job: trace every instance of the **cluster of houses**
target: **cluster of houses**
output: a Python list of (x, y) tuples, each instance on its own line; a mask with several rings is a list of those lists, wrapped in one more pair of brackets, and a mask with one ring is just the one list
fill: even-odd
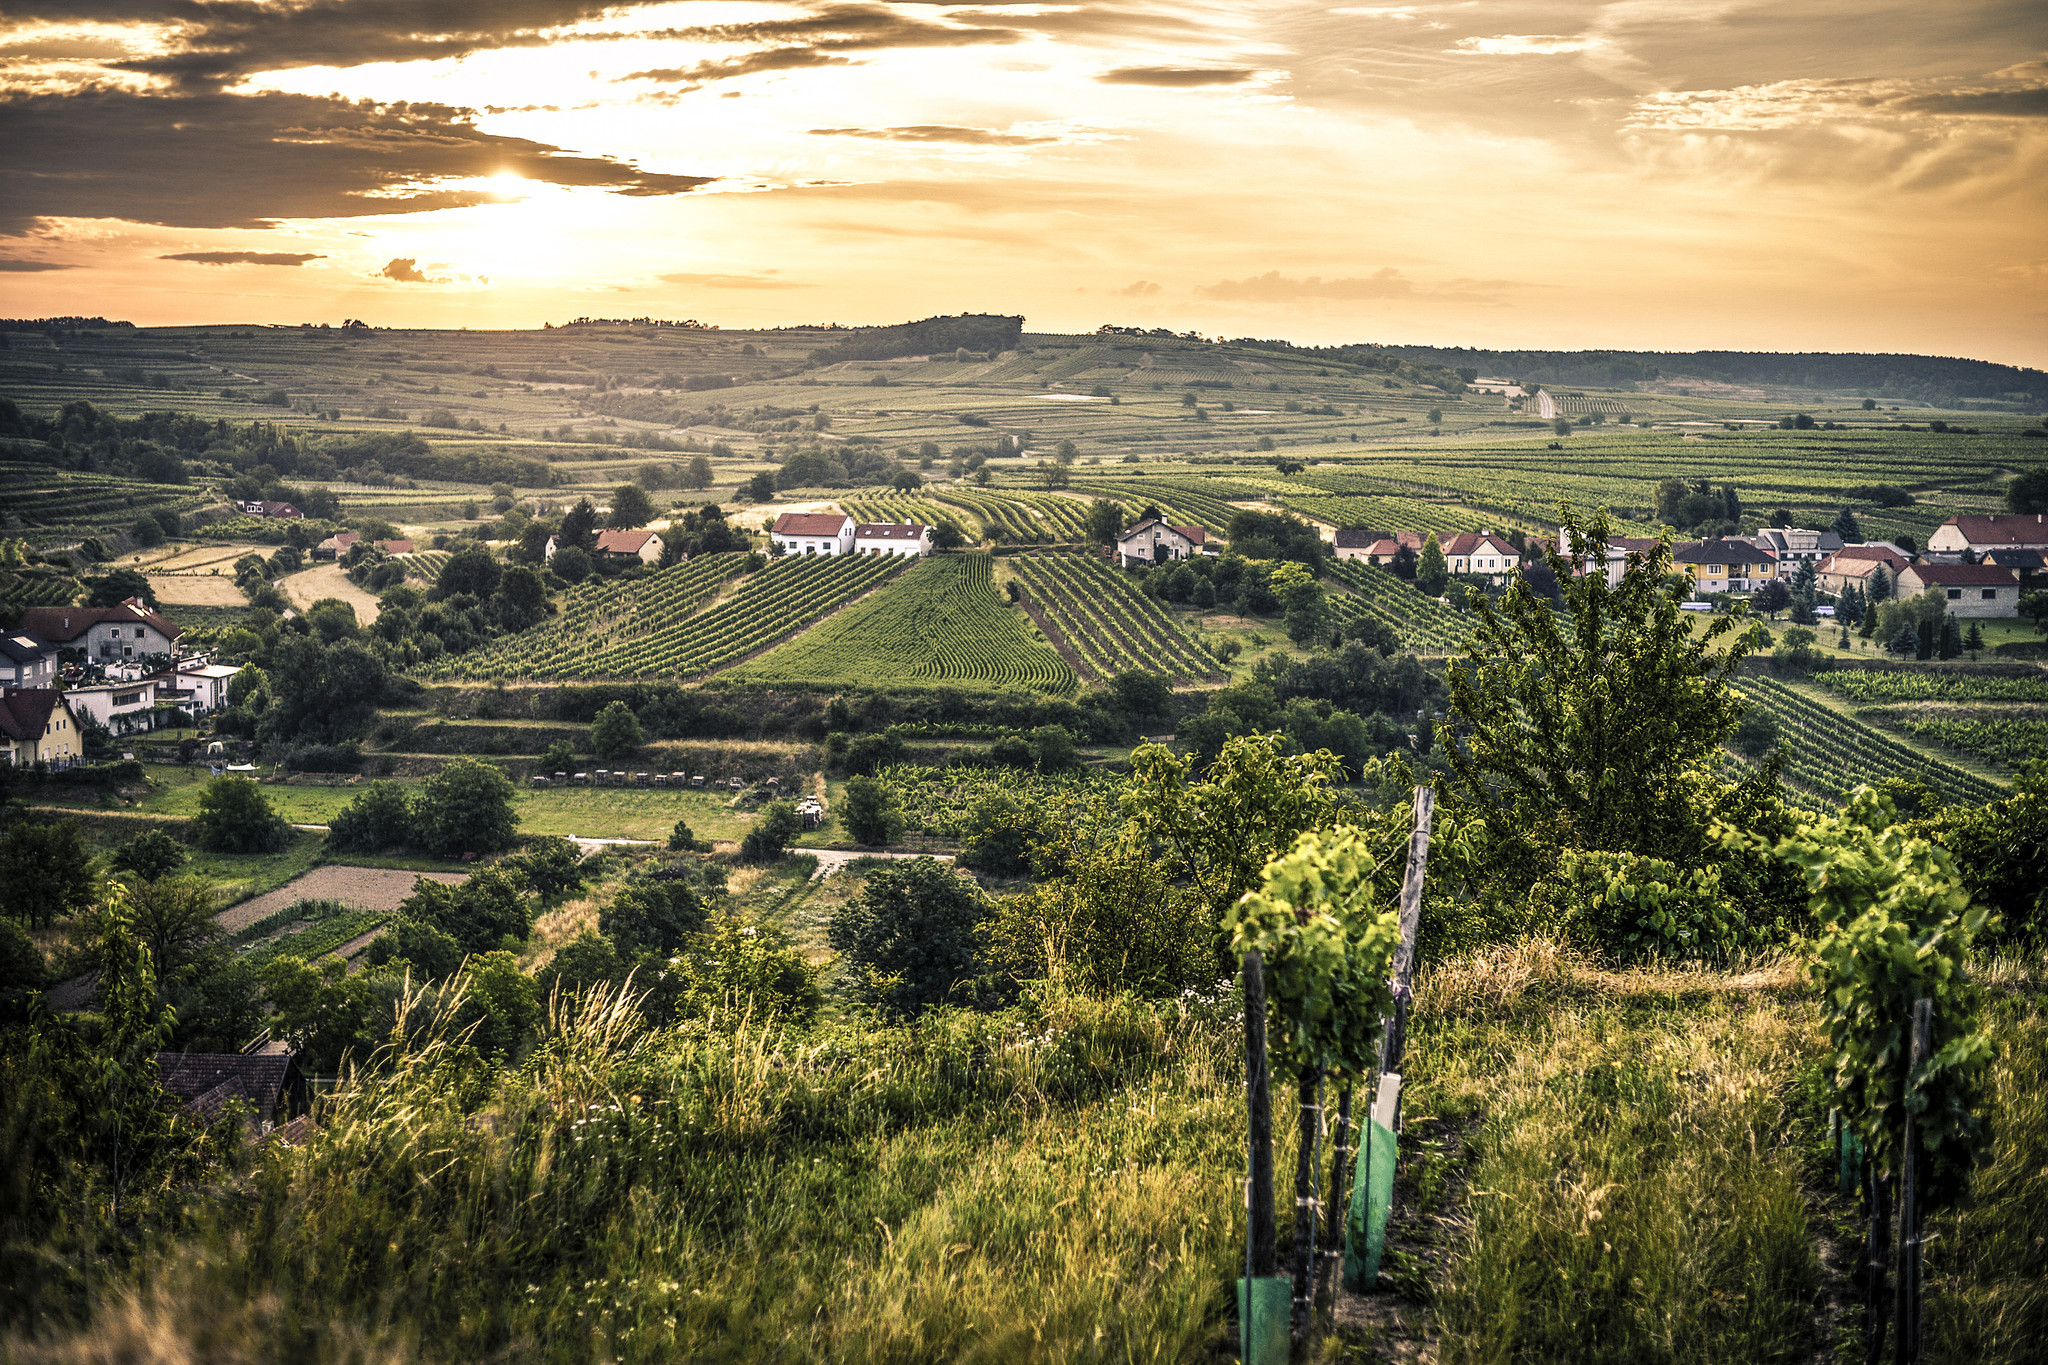
[(770, 532), (771, 548), (782, 555), (818, 556), (847, 555), (921, 557), (933, 553), (933, 527), (915, 523), (858, 523), (842, 512), (785, 512), (778, 516)]
[[(183, 720), (214, 714), (228, 706), (228, 683), (238, 670), (180, 648), (181, 629), (135, 597), (109, 608), (36, 607), (25, 610), (19, 628), (0, 634), (0, 738), (10, 764), (67, 767), (85, 759), (83, 722), (89, 721), (118, 737), (155, 729), (170, 716)], [(96, 666), (101, 680), (70, 682), (61, 688), (64, 652), (73, 654), (77, 663)]]
[[(2048, 518), (2034, 513), (1953, 516), (1930, 536), (1925, 551), (1914, 553), (1887, 541), (1845, 544), (1836, 532), (1773, 526), (1747, 536), (1716, 537), (1673, 546), (1673, 566), (1690, 580), (1694, 598), (1755, 592), (1770, 583), (1791, 580), (1803, 563), (1812, 565), (1819, 590), (1836, 597), (1855, 587), (1866, 599), (1918, 595), (1933, 587), (1943, 591), (1957, 617), (2016, 616), (2020, 595), (2048, 565)], [(1492, 532), (1467, 532), (1439, 540), (1449, 572), (1504, 583), (1524, 559), (1512, 543)], [(1353, 527), (1335, 532), (1335, 556), (1389, 567), (1404, 554), (1418, 557), (1427, 537), (1418, 531), (1388, 532)], [(1618, 582), (1631, 557), (1647, 555), (1658, 542), (1652, 538), (1617, 536), (1608, 541), (1604, 565), (1584, 564), (1585, 573), (1603, 569), (1610, 582)]]
[[(658, 534), (649, 530), (617, 530), (607, 529), (597, 533), (594, 544), (596, 558), (621, 562), (632, 560), (649, 565), (659, 563), (667, 546)], [(545, 543), (544, 553), (545, 559), (552, 560), (561, 547), (559, 536), (550, 536)]]

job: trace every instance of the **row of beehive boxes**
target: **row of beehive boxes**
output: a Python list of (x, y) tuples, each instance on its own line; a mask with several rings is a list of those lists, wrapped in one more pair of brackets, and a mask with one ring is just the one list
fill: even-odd
[[(677, 771), (671, 773), (599, 769), (589, 772), (556, 772), (552, 774), (533, 774), (530, 785), (538, 789), (574, 786), (609, 786), (614, 787), (728, 789), (735, 791), (742, 790), (746, 784), (739, 778), (719, 779)], [(780, 788), (780, 778), (770, 777), (763, 784), (770, 788)]]

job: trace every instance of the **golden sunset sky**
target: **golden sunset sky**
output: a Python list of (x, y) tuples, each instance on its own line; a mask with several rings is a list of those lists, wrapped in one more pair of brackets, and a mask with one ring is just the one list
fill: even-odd
[(2036, 0), (1842, 4), (1836, 0), (1619, 0), (1615, 3), (1216, 4), (586, 3), (581, 0), (0, 0), (0, 277), (8, 315), (103, 314), (145, 324), (366, 320), (378, 326), (527, 327), (580, 315), (694, 317), (730, 327), (885, 322), (956, 311), (1021, 312), (1038, 331), (1137, 323), (1228, 336), (1500, 346), (1932, 352), (2048, 366), (2048, 5)]

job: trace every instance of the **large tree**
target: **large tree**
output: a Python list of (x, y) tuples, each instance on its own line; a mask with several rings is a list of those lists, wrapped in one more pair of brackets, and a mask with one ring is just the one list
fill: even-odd
[(472, 757), (461, 757), (446, 765), (423, 783), (414, 801), (414, 843), (437, 856), (454, 856), (464, 853), (495, 853), (511, 846), (517, 830), (517, 818), (510, 804), (514, 793), (510, 780), (496, 766)]
[(1740, 660), (1755, 647), (1755, 634), (1739, 615), (1722, 616), (1698, 631), (1666, 581), (1671, 569), (1668, 535), (1649, 555), (1634, 557), (1614, 585), (1602, 574), (1574, 575), (1569, 565), (1602, 558), (1610, 527), (1603, 512), (1585, 523), (1567, 508), (1563, 518), (1572, 558), (1547, 551), (1566, 598), (1560, 612), (1515, 580), (1497, 603), (1473, 599), (1478, 622), (1464, 657), (1449, 666), (1450, 714), (1438, 733), (1451, 770), (1444, 782), (1447, 806), (1485, 829), (1488, 867), (1501, 884), (1527, 887), (1554, 866), (1558, 850), (1622, 851), (1692, 865), (1702, 856), (1721, 785), (1715, 777), (1722, 742), (1732, 734), (1745, 709), (1730, 680)]
[(647, 524), (655, 516), (655, 509), (650, 499), (636, 484), (622, 484), (613, 491), (608, 525), (613, 529), (633, 529)]
[(89, 853), (76, 820), (46, 821), (17, 816), (0, 839), (0, 905), (11, 916), (35, 927), (47, 927), (59, 917), (78, 912), (93, 902), (94, 887)]
[(262, 739), (283, 743), (335, 743), (359, 736), (383, 698), (388, 672), (383, 660), (359, 643), (347, 640), (327, 647), (307, 636), (282, 635), (271, 657), (268, 677), (274, 700), (262, 715)]
[(927, 858), (895, 861), (870, 873), (860, 894), (834, 911), (828, 929), (830, 941), (852, 965), (855, 996), (897, 1016), (913, 1015), (954, 998), (977, 972), (980, 927), (989, 909), (975, 885), (948, 866)]

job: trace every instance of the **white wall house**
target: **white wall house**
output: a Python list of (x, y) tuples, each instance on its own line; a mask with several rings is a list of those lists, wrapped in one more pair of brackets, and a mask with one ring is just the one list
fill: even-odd
[(1943, 564), (1922, 562), (1910, 565), (1898, 576), (1898, 591), (1902, 598), (1919, 594), (1933, 587), (1946, 596), (1949, 614), (1959, 617), (2009, 617), (2018, 615), (2019, 575), (2013, 570), (1989, 564)]
[(73, 688), (65, 692), (64, 697), (77, 715), (88, 717), (118, 737), (153, 729), (160, 686), (156, 677), (137, 680), (104, 683)]
[(133, 597), (113, 608), (33, 607), (22, 613), (21, 629), (54, 645), (83, 650), (88, 660), (97, 663), (174, 653), (181, 629)]
[(2000, 514), (1960, 515), (1950, 518), (1929, 536), (1926, 546), (1928, 555), (1939, 558), (1959, 558), (1965, 551), (1980, 555), (1995, 550), (2035, 549), (2048, 552), (2048, 516), (2037, 514)]
[(1466, 533), (1455, 535), (1440, 545), (1450, 573), (1486, 576), (1497, 585), (1519, 567), (1521, 555), (1511, 543), (1491, 533)]
[(778, 517), (771, 531), (771, 544), (785, 554), (808, 555), (852, 554), (855, 547), (855, 522), (843, 513), (808, 513), (786, 512)]
[(917, 557), (932, 554), (932, 527), (911, 523), (863, 523), (856, 526), (854, 534), (854, 553), (861, 555), (886, 555)]
[(598, 534), (595, 544), (596, 551), (601, 556), (616, 558), (634, 558), (645, 564), (658, 563), (665, 547), (664, 543), (655, 532), (643, 530), (605, 530)]
[(1204, 552), (1206, 530), (1198, 526), (1173, 526), (1155, 518), (1149, 518), (1132, 527), (1117, 538), (1115, 550), (1125, 568), (1191, 558)]

